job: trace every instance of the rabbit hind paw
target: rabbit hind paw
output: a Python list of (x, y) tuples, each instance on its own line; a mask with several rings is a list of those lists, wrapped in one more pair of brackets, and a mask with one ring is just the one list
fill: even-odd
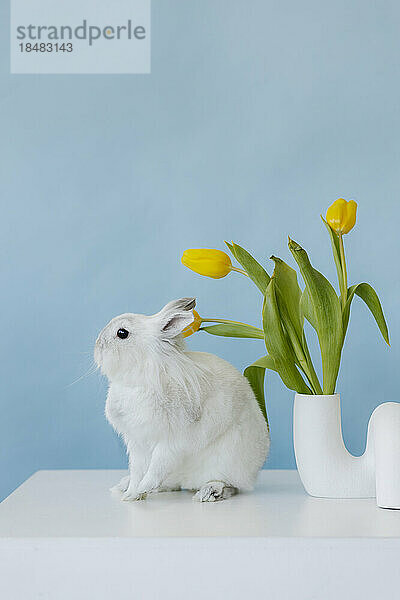
[(194, 500), (201, 502), (212, 502), (221, 501), (229, 498), (234, 495), (238, 492), (237, 488), (229, 485), (221, 481), (209, 481), (199, 489), (193, 497)]

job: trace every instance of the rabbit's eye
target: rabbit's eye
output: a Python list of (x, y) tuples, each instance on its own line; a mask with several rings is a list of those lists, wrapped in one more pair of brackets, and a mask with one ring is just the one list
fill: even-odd
[(117, 336), (121, 339), (126, 339), (128, 337), (129, 333), (130, 332), (123, 328), (120, 328), (117, 332)]

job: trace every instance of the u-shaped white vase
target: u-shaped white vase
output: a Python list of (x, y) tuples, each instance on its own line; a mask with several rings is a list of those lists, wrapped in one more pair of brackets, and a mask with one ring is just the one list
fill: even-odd
[(308, 395), (296, 394), (294, 406), (294, 447), (299, 475), (306, 490), (312, 496), (327, 498), (353, 498), (376, 497), (377, 505), (382, 508), (400, 509), (400, 403), (390, 402), (379, 405), (372, 414), (368, 426), (367, 442), (364, 454), (357, 458), (348, 452), (343, 441), (341, 424), (340, 395)]

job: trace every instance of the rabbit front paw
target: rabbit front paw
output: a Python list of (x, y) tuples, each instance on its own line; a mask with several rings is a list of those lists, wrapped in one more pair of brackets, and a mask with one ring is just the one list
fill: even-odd
[(157, 478), (150, 476), (146, 474), (146, 475), (139, 484), (137, 490), (138, 494), (142, 494), (146, 495), (151, 493), (156, 492), (162, 487), (161, 481)]
[(147, 493), (145, 492), (141, 492), (134, 488), (128, 487), (126, 491), (123, 494), (123, 500), (126, 501), (134, 501), (145, 500), (147, 495)]
[(130, 482), (130, 476), (126, 476), (121, 479), (119, 483), (112, 487), (110, 489), (111, 492), (122, 492), (122, 493), (126, 492), (129, 486)]

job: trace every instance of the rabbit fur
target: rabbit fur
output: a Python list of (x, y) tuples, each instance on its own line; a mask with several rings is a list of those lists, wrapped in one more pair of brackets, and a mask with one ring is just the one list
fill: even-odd
[(269, 451), (270, 440), (268, 428), (249, 383), (230, 363), (210, 353), (187, 351), (181, 333), (193, 320), (194, 298), (183, 298), (169, 303), (159, 312), (151, 316), (127, 313), (114, 318), (101, 331), (96, 341), (94, 355), (97, 364), (109, 382), (105, 413), (109, 422), (125, 442), (129, 459), (129, 474), (114, 488), (122, 492), (124, 501), (144, 499), (148, 493), (186, 488), (197, 491), (195, 498), (201, 501), (223, 500), (239, 490), (251, 490)]

